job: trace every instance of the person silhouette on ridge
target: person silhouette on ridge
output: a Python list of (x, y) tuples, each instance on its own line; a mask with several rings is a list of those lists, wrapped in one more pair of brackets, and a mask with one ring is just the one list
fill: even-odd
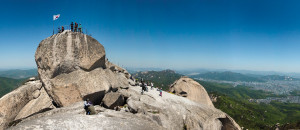
[(74, 25), (72, 21), (70, 25), (71, 26), (71, 30), (73, 33), (73, 27)]

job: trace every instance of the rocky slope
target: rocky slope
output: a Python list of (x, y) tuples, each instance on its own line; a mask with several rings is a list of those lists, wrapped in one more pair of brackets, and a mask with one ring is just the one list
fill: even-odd
[[(124, 106), (118, 111), (108, 109), (98, 106), (96, 108), (98, 114), (89, 116), (84, 115), (83, 102), (78, 102), (67, 107), (59, 108), (32, 116), (27, 119), (25, 119), (10, 129), (54, 129), (58, 128), (67, 129), (103, 129), (107, 128), (118, 129), (168, 129), (177, 130), (185, 128), (190, 129), (218, 130), (219, 129), (239, 129), (239, 126), (225, 113), (217, 109), (201, 104), (194, 102), (186, 98), (165, 92), (163, 92), (163, 97), (159, 96), (159, 92), (155, 89), (151, 90), (149, 86), (149, 92), (140, 95), (141, 87), (137, 86), (131, 86), (126, 89), (119, 89), (118, 92), (111, 92), (122, 94), (127, 99)], [(119, 102), (116, 99), (115, 102)]]
[[(66, 31), (65, 32), (51, 36), (40, 43), (35, 56), (41, 81), (31, 81), (1, 98), (0, 101), (1, 106), (0, 113), (0, 129), (82, 129), (171, 129), (175, 130), (186, 129), (240, 129), (233, 119), (223, 112), (213, 107), (206, 103), (199, 102), (195, 102), (189, 99), (169, 93), (163, 92), (163, 97), (159, 96), (159, 91), (153, 89), (141, 94), (141, 87), (137, 86), (130, 86), (136, 84), (129, 79), (130, 75), (126, 70), (111, 63), (105, 57), (104, 47), (93, 38), (83, 34)], [(85, 113), (82, 100), (89, 98), (95, 105), (97, 114), (88, 116)], [(200, 92), (205, 95), (205, 90)]]

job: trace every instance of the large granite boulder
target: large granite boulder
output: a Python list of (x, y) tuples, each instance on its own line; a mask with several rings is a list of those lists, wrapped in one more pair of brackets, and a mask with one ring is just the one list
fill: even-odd
[(177, 95), (188, 98), (189, 99), (198, 103), (207, 105), (213, 107), (214, 107), (212, 102), (209, 97), (209, 96), (204, 87), (197, 82), (190, 78), (186, 77), (182, 77), (176, 81), (170, 86), (169, 91)]
[[(99, 104), (106, 93), (113, 89), (117, 89), (119, 87), (128, 87), (128, 76), (127, 71), (109, 62), (105, 57), (105, 51), (103, 46), (98, 41), (91, 37), (81, 33), (65, 31), (62, 33), (56, 34), (42, 41), (36, 51), (35, 58), (37, 64), (39, 76), (47, 93), (59, 107), (67, 106), (71, 104), (82, 100), (86, 98), (90, 98), (94, 104)], [(117, 68), (117, 72), (112, 68)]]
[(105, 52), (104, 48), (98, 41), (91, 37), (87, 35), (80, 33), (76, 33), (69, 31), (65, 31), (62, 33), (56, 34), (49, 37), (41, 42), (38, 47), (35, 54), (35, 59), (38, 67), (38, 71), (40, 75), (43, 79), (46, 78), (52, 78), (60, 74), (65, 73), (69, 73), (77, 69), (90, 70), (100, 67), (105, 69)]
[(124, 97), (121, 93), (117, 92), (112, 92), (105, 94), (105, 96), (102, 101), (103, 102), (103, 106), (110, 109), (113, 109), (118, 106), (123, 106), (125, 103)]
[(38, 80), (39, 81), (30, 81), (21, 86), (15, 90), (7, 94), (0, 99), (0, 129), (5, 129), (12, 121), (20, 119), (42, 111), (51, 109), (56, 108), (52, 105), (52, 101), (45, 91), (42, 87), (42, 83)]

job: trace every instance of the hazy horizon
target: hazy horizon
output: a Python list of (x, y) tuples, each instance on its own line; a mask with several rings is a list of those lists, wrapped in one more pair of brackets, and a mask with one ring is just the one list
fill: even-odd
[(72, 1), (72, 7), (69, 1), (36, 1), (32, 0), (16, 1), (8, 1), (4, 0), (0, 6), (0, 11), (3, 18), (0, 22), (0, 33), (1, 37), (0, 50), (0, 70), (5, 69), (28, 68), (36, 68), (34, 57), (36, 49), (41, 41), (52, 35), (53, 27), (52, 15), (61, 14), (60, 18), (54, 22), (55, 27), (62, 25), (68, 25), (71, 21), (81, 23), (84, 28), (88, 29), (89, 34), (104, 45), (108, 59), (114, 63), (124, 67), (147, 68), (186, 69), (195, 69), (199, 68), (212, 69), (244, 70), (259, 71), (269, 71), (291, 73), (300, 73), (300, 63), (299, 59), (300, 41), (299, 37), (300, 35), (300, 1), (261, 1), (257, 0), (245, 1), (240, 1), (236, 0), (226, 1), (219, 0), (215, 1), (204, 0), (200, 1), (182, 1), (178, 0), (168, 1), (155, 0), (147, 1)]

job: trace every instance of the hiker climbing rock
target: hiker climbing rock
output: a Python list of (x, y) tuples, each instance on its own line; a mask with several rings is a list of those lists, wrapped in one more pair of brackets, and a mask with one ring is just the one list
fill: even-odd
[(89, 99), (86, 99), (84, 102), (84, 108), (86, 111), (86, 115), (92, 115), (96, 114), (96, 113), (95, 109), (93, 105)]

